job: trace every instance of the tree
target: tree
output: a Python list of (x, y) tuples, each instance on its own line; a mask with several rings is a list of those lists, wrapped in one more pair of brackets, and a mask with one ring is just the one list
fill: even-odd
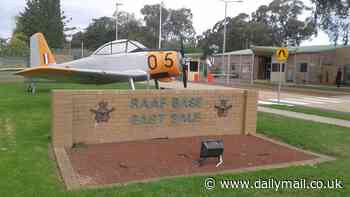
[[(164, 42), (164, 46), (170, 48), (179, 47), (181, 36), (185, 42), (189, 43), (194, 41), (195, 35), (195, 31), (193, 25), (193, 15), (190, 9), (185, 8), (177, 9), (168, 9), (162, 6), (162, 38)], [(152, 34), (154, 38), (154, 42), (152, 47), (157, 47), (158, 43), (159, 23), (159, 10), (160, 4), (155, 4), (153, 5), (145, 5), (141, 10), (141, 12), (144, 16), (144, 20), (147, 28), (150, 34)]]
[(272, 31), (267, 24), (263, 23), (256, 22), (251, 20), (248, 26), (248, 33), (249, 35), (248, 42), (247, 46), (249, 47), (250, 45), (265, 46), (270, 46), (274, 44), (272, 37)]
[(84, 41), (84, 36), (85, 36), (83, 32), (81, 31), (78, 32), (72, 35), (71, 46), (73, 48), (80, 48), (81, 46), (82, 41)]
[(330, 40), (336, 46), (341, 39), (342, 44), (346, 45), (349, 44), (350, 24), (350, 0), (345, 1), (343, 0), (311, 0), (315, 4), (313, 13), (315, 21), (319, 26), (323, 30), (327, 33)]
[(84, 42), (87, 48), (94, 50), (96, 49), (103, 44), (104, 44), (113, 40), (115, 40), (115, 23), (113, 18), (107, 17), (102, 17), (97, 19), (93, 19), (92, 23), (88, 26), (85, 33), (84, 34)]
[(25, 10), (19, 14), (16, 18), (16, 26), (15, 33), (22, 33), (28, 38), (32, 35), (37, 32), (42, 32), (45, 36), (51, 48), (62, 48), (64, 44), (64, 21), (65, 17), (62, 15), (60, 4), (60, 0), (27, 0)]
[(190, 9), (184, 8), (182, 8), (177, 10), (169, 9), (170, 16), (169, 16), (167, 22), (166, 20), (166, 25), (168, 32), (166, 32), (167, 40), (174, 39), (179, 40), (181, 36), (182, 37), (188, 41), (189, 41), (194, 38), (195, 34), (195, 32), (192, 21), (193, 19), (193, 15)]
[[(127, 39), (136, 40), (148, 47), (153, 48), (158, 48), (159, 17), (159, 5), (145, 5), (145, 7), (141, 9), (141, 12), (144, 16), (144, 21), (136, 18), (134, 14), (123, 12), (118, 12), (118, 39)], [(162, 21), (163, 29), (163, 47), (176, 49), (180, 48), (180, 37), (184, 38), (186, 47), (193, 48), (196, 44), (194, 28), (192, 22), (192, 14), (190, 9), (181, 8), (177, 10), (167, 9), (163, 7), (163, 23)], [(95, 50), (100, 46), (115, 39), (115, 19), (107, 17), (102, 17), (97, 19), (93, 19), (92, 23), (89, 25), (84, 33), (79, 32), (73, 35), (72, 44), (73, 47), (80, 47), (81, 40), (84, 39), (85, 46), (91, 50)]]
[(3, 56), (25, 56), (29, 54), (29, 48), (26, 41), (27, 40), (26, 36), (22, 33), (15, 33), (12, 37), (8, 44), (3, 40), (1, 41), (2, 43), (0, 49), (0, 54)]
[[(283, 44), (292, 43), (299, 46), (301, 42), (310, 38), (316, 31), (316, 26), (314, 22), (310, 17), (305, 20), (299, 20), (300, 15), (305, 11), (309, 9), (301, 0), (274, 0), (268, 5), (262, 5), (250, 16), (244, 13), (242, 13), (235, 17), (227, 17), (226, 22), (227, 27), (226, 50), (228, 51), (244, 49), (248, 48), (252, 45), (282, 46)], [(221, 20), (214, 25), (213, 28), (206, 31), (201, 35), (197, 37), (198, 41), (198, 46), (202, 48), (206, 56), (209, 55), (215, 51), (222, 51), (223, 44), (224, 20)]]
[(204, 53), (204, 56), (209, 56), (215, 53), (219, 52), (220, 47), (219, 47), (221, 44), (220, 38), (222, 38), (220, 35), (220, 33), (212, 29), (209, 29), (206, 31), (202, 33), (204, 34), (197, 36), (198, 43), (198, 47), (202, 49)]
[[(238, 50), (248, 48), (252, 45), (272, 45), (271, 33), (269, 29), (266, 24), (252, 21), (249, 20), (249, 15), (242, 13), (237, 16), (233, 18), (227, 17), (227, 32), (226, 49), (227, 51)], [(215, 24), (213, 28), (204, 32), (201, 36), (197, 37), (199, 47), (203, 48), (205, 55), (209, 55), (215, 52), (222, 51), (223, 42), (224, 20), (222, 20)]]
[[(88, 26), (85, 32), (78, 32), (73, 35), (72, 42), (72, 47), (81, 47), (81, 40), (84, 40), (85, 45), (88, 49), (92, 50), (96, 50), (100, 46), (115, 39), (115, 19), (108, 17), (102, 17), (97, 19), (93, 19), (92, 23)], [(136, 19), (135, 15), (125, 12), (118, 12), (118, 39), (125, 39), (136, 40), (142, 43), (146, 46), (153, 46), (153, 42), (155, 38), (142, 24), (141, 20)]]
[[(228, 43), (226, 47), (226, 50), (230, 51), (234, 50), (238, 50), (240, 49), (249, 47), (246, 43), (249, 38), (248, 29), (249, 20), (249, 16), (246, 14), (241, 13), (237, 16), (233, 18), (228, 18), (227, 30), (228, 34), (226, 32), (227, 38), (226, 42)], [(220, 25), (220, 29), (223, 30), (224, 28), (224, 21), (223, 21), (218, 25)]]
[(268, 25), (271, 33), (273, 45), (279, 46), (285, 44), (285, 45), (289, 42), (298, 45), (304, 40), (311, 38), (311, 36), (315, 34), (316, 30), (316, 26), (314, 22), (313, 18), (309, 17), (304, 20), (298, 20), (304, 10), (311, 10), (300, 0), (274, 0), (267, 6), (260, 6), (257, 11), (252, 14), (253, 21), (259, 23)]
[[(141, 13), (144, 17), (143, 20), (144, 18), (145, 25), (151, 36), (152, 37), (153, 37), (151, 45), (152, 48), (156, 48), (158, 46), (158, 42), (159, 22), (160, 14), (159, 7), (160, 9), (160, 4), (155, 4), (153, 5), (146, 5), (141, 9)], [(165, 26), (165, 24), (168, 18), (169, 14), (168, 10), (163, 6), (162, 9), (162, 27), (163, 32), (162, 36), (166, 35), (169, 28), (170, 27)]]
[(0, 38), (0, 51), (4, 50), (6, 48), (7, 44), (6, 39)]
[(118, 30), (118, 34), (120, 38), (125, 39), (136, 40), (140, 42), (146, 46), (152, 46), (155, 42), (155, 38), (152, 33), (151, 33), (147, 27), (143, 26), (142, 21), (142, 20), (136, 18), (134, 14), (132, 14), (125, 12), (120, 12), (120, 14), (118, 18), (118, 26), (119, 24)]

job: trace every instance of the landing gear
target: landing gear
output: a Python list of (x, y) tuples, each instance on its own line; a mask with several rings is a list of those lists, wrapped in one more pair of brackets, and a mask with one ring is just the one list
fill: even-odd
[(159, 82), (159, 81), (155, 79), (154, 82), (155, 80), (155, 85), (156, 89), (160, 89)]
[(129, 78), (129, 87), (131, 90), (135, 90), (135, 86), (133, 78)]
[(148, 73), (147, 78), (147, 90), (151, 89), (150, 88), (150, 75)]
[(35, 95), (36, 91), (36, 84), (33, 82), (32, 82), (28, 85), (27, 90), (27, 92), (32, 94)]

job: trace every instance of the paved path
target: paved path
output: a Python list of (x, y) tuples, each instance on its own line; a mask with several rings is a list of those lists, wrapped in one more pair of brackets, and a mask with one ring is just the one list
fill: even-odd
[(314, 115), (305, 114), (301, 113), (293, 112), (284, 110), (280, 110), (263, 107), (258, 107), (258, 111), (263, 112), (271, 113), (294, 118), (307, 120), (316, 122), (330, 124), (345, 127), (350, 127), (350, 121), (342, 120)]

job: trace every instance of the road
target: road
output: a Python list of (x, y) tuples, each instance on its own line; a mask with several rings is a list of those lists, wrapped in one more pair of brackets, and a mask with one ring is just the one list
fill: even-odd
[[(308, 92), (306, 91), (302, 93), (300, 92), (296, 93), (292, 92), (287, 92), (283, 91), (281, 94), (281, 99), (282, 103), (290, 105), (298, 105), (319, 108), (330, 110), (345, 112), (350, 112), (350, 95), (339, 94), (339, 95), (332, 93), (333, 94), (328, 94), (323, 91), (322, 93)], [(244, 89), (253, 89), (259, 91), (259, 104), (275, 104), (277, 101), (277, 92), (272, 90), (264, 89), (248, 88), (244, 87)], [(191, 89), (237, 89), (236, 87), (234, 88), (225, 86), (204, 84), (200, 83), (188, 83), (188, 88)], [(166, 83), (160, 83), (161, 88), (174, 89), (183, 89), (183, 84), (177, 81), (176, 82)]]

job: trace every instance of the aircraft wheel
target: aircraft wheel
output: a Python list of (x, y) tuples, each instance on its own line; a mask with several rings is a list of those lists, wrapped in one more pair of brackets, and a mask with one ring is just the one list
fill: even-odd
[(32, 88), (31, 85), (28, 85), (27, 88), (27, 92), (30, 93), (32, 92)]

